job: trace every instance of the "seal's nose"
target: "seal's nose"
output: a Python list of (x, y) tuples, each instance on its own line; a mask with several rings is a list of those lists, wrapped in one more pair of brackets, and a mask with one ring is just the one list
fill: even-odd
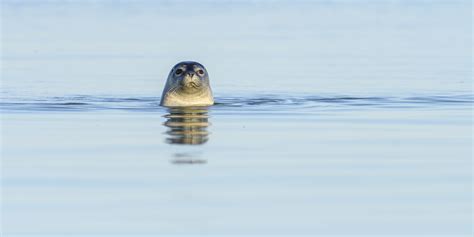
[(195, 77), (194, 78), (195, 72), (193, 71), (187, 71), (185, 74), (185, 75), (182, 80), (182, 85), (188, 85), (190, 83), (194, 82), (199, 78)]

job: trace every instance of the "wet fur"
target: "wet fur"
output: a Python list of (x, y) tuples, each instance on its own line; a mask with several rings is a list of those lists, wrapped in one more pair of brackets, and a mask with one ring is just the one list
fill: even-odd
[[(178, 63), (174, 66), (169, 74), (165, 87), (162, 94), (161, 103), (162, 106), (171, 107), (203, 106), (210, 106), (214, 104), (213, 96), (208, 77), (207, 71), (204, 66), (196, 62), (188, 61)], [(181, 69), (184, 71), (180, 75), (176, 75), (176, 69)], [(204, 75), (199, 75), (197, 71), (201, 69), (205, 72)], [(194, 72), (194, 76), (191, 77), (186, 74)]]

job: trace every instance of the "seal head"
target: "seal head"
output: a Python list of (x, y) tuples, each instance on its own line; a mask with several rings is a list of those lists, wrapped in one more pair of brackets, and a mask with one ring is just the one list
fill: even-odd
[(214, 104), (213, 95), (210, 86), (208, 73), (204, 66), (198, 62), (188, 61), (184, 61), (175, 65), (170, 72), (161, 98), (161, 105), (168, 107), (177, 107), (200, 106), (209, 106)]

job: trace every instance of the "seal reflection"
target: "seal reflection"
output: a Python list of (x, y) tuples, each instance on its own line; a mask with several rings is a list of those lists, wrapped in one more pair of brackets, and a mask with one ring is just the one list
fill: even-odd
[(167, 132), (168, 136), (166, 139), (166, 142), (172, 144), (199, 145), (201, 145), (207, 142), (209, 138), (209, 133), (207, 129), (209, 125), (208, 118), (208, 107), (184, 107), (182, 108), (169, 108), (168, 113), (164, 117), (168, 120), (163, 124), (168, 128)]

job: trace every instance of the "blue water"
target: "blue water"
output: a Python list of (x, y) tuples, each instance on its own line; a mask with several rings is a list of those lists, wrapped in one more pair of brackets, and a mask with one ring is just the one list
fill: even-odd
[[(25, 1), (3, 0), (2, 4), (1, 139), (1, 228), (2, 236), (168, 236), (236, 235), (241, 236), (283, 235), (336, 236), (468, 236), (473, 235), (472, 158), (472, 5), (471, 1), (410, 1), (406, 0), (358, 1), (341, 0), (331, 1), (120, 1)], [(180, 60), (196, 60), (204, 64), (209, 72), (216, 104), (207, 108), (170, 109), (159, 106), (161, 91), (170, 68)]]
[[(252, 95), (228, 97), (215, 96), (216, 103), (212, 107), (214, 111), (224, 111), (222, 110), (235, 111), (237, 107), (239, 111), (253, 111), (284, 112), (299, 111), (305, 113), (321, 111), (328, 111), (337, 109), (342, 110), (389, 108), (394, 108), (399, 109), (406, 108), (417, 109), (430, 108), (469, 109), (474, 99), (472, 94), (443, 95), (392, 97), (367, 97), (340, 95), (324, 96), (301, 94), (297, 95), (279, 94), (262, 94), (258, 95)], [(73, 96), (28, 98), (24, 97), (18, 98), (3, 98), (1, 105), (4, 112), (31, 112), (35, 111), (54, 112), (77, 111), (89, 112), (96, 111), (161, 112), (167, 109), (159, 105), (160, 97), (114, 97), (78, 95)]]

